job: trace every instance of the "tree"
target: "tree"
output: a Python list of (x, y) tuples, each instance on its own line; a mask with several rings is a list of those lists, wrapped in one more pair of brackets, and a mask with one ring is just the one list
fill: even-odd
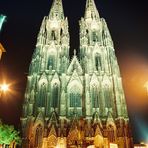
[(21, 143), (21, 139), (19, 135), (19, 132), (15, 130), (13, 126), (9, 125), (2, 124), (0, 121), (0, 143), (3, 147), (4, 148), (9, 147), (7, 146), (13, 143), (20, 145)]

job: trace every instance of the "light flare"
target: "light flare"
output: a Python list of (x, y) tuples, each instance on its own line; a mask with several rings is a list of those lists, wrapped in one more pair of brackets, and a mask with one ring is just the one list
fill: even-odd
[(0, 90), (3, 92), (7, 92), (9, 89), (9, 85), (7, 84), (3, 84), (0, 86)]
[[(127, 102), (129, 106), (129, 110), (131, 111), (136, 110), (143, 110), (147, 107), (148, 103), (148, 85), (146, 85), (148, 80), (148, 64), (147, 60), (146, 60), (139, 56), (141, 55), (133, 55), (129, 54), (128, 56), (126, 55), (125, 54), (123, 58), (124, 60), (124, 64), (122, 65), (123, 70), (122, 75), (123, 73), (123, 81), (125, 93), (127, 97)], [(143, 87), (145, 86), (146, 88)]]

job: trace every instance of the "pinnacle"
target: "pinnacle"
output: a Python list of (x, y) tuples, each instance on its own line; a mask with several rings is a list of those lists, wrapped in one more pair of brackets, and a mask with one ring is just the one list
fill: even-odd
[(49, 18), (56, 19), (54, 18), (59, 19), (63, 19), (64, 17), (64, 12), (63, 7), (62, 0), (54, 0), (49, 14)]
[(95, 131), (95, 136), (99, 135), (102, 136), (102, 133), (100, 128), (98, 124)]
[(87, 0), (86, 3), (85, 16), (86, 19), (91, 19), (89, 18), (94, 19), (99, 19), (100, 15), (99, 17), (99, 13), (95, 4), (94, 0)]

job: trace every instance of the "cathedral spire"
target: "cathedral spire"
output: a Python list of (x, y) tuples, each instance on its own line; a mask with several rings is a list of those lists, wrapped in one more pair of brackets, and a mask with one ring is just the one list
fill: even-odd
[(54, 0), (49, 14), (49, 18), (56, 19), (54, 18), (59, 19), (64, 19), (64, 14), (62, 0)]
[(95, 4), (94, 0), (87, 0), (86, 3), (85, 15), (85, 19), (99, 19), (100, 18), (99, 13)]

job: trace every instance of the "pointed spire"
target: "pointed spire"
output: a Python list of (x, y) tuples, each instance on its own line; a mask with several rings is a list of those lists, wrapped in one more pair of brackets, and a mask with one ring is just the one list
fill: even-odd
[(53, 111), (50, 118), (49, 123), (56, 123), (57, 125), (58, 121), (58, 117), (55, 111)]
[(64, 14), (62, 0), (54, 0), (49, 14), (49, 18), (50, 18), (54, 19), (52, 18), (56, 19), (55, 18), (59, 19), (63, 19), (64, 18)]
[(96, 122), (100, 121), (98, 112), (96, 111), (93, 116), (94, 123), (95, 122)]
[(52, 123), (51, 129), (49, 133), (48, 137), (51, 137), (53, 134), (56, 138), (57, 136), (56, 131), (54, 125)]
[(100, 18), (99, 13), (95, 4), (94, 0), (87, 0), (86, 3), (85, 15), (85, 19), (99, 19)]
[(100, 128), (98, 124), (95, 131), (95, 136), (99, 135), (102, 136), (102, 133)]
[(109, 126), (110, 124), (115, 125), (115, 122), (111, 112), (109, 110), (106, 122), (106, 126)]
[(56, 130), (54, 125), (52, 123), (51, 127), (48, 137), (48, 145), (50, 145), (52, 147), (56, 147), (58, 139), (57, 140), (57, 135)]

